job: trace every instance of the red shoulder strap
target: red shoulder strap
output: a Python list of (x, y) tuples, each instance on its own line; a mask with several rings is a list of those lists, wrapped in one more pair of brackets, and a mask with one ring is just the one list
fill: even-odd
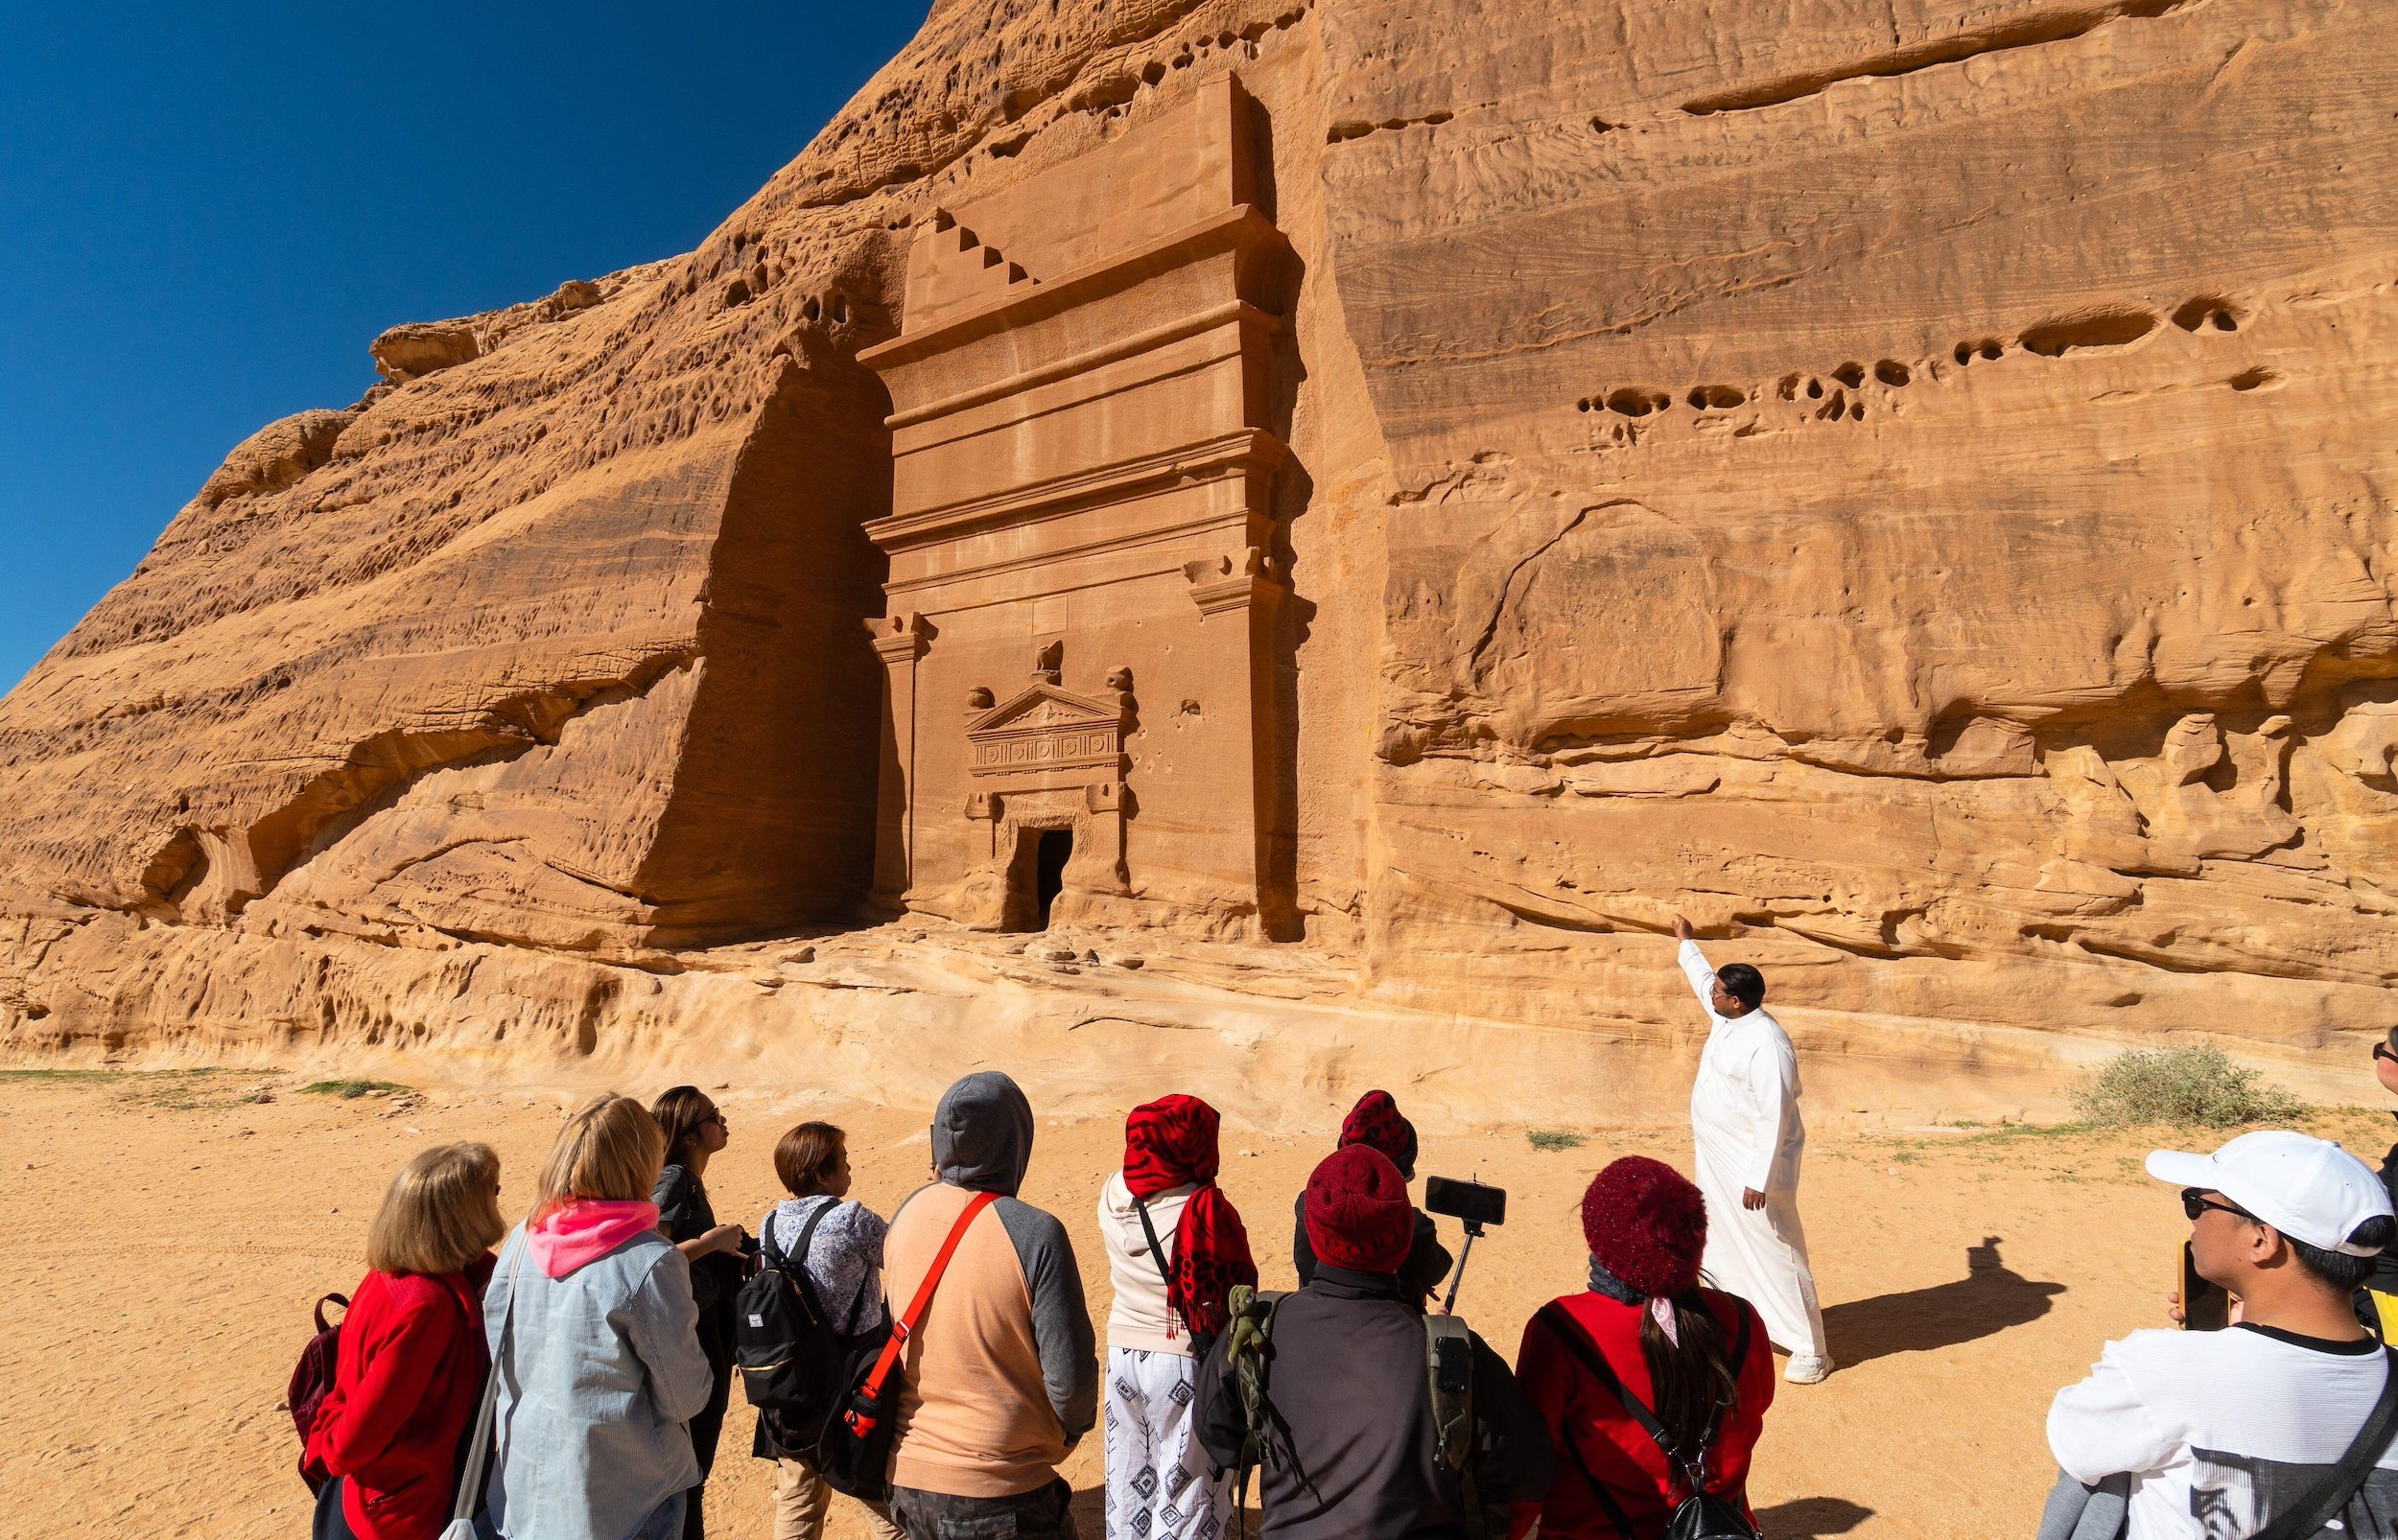
[(973, 1197), (955, 1221), (902, 1318), (896, 1321), (862, 1389), (869, 1401), (877, 1396), (917, 1325), (962, 1238), (974, 1220), (999, 1198), (995, 1193), (979, 1192)]

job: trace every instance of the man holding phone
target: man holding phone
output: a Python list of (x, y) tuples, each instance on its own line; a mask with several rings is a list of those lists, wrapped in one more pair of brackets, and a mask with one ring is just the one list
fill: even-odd
[(2375, 1173), (2336, 1144), (2292, 1132), (2242, 1134), (2210, 1156), (2159, 1150), (2147, 1158), (2150, 1175), (2181, 1187), (2194, 1272), (2242, 1303), (2239, 1322), (2217, 1330), (2140, 1331), (2108, 1345), (2087, 1379), (2057, 1393), (2047, 1421), (2050, 1445), (2066, 1476), (2089, 1488), (2128, 1478), (2128, 1540), (2231, 1536), (2328, 1534), (2380, 1540), (2398, 1535), (2398, 1450), (2370, 1438), (2398, 1407), (2382, 1403), (2393, 1371), (2386, 1354), (2357, 1320), (2351, 1295), (2398, 1231), (2388, 1196)]

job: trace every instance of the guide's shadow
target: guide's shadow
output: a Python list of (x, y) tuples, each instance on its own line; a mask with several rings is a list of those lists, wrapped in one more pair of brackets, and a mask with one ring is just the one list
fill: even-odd
[(1825, 1331), (1832, 1358), (1846, 1367), (1893, 1354), (1937, 1349), (1974, 1341), (2037, 1318), (2050, 1311), (2053, 1296), (2066, 1291), (2063, 1284), (2028, 1279), (2006, 1266), (2000, 1256), (2001, 1237), (1989, 1236), (1967, 1249), (1967, 1272), (1963, 1278), (1925, 1288), (1835, 1305), (1824, 1312)]
[(1842, 1498), (1818, 1497), (1795, 1500), (1754, 1510), (1760, 1531), (1774, 1540), (1817, 1540), (1848, 1533), (1873, 1514), (1874, 1510)]

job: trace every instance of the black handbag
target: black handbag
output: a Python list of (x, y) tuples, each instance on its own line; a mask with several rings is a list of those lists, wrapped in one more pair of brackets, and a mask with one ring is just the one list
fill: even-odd
[[(1668, 1514), (1664, 1540), (1763, 1540), (1739, 1505), (1707, 1491), (1707, 1459), (1730, 1403), (1720, 1400), (1713, 1410), (1695, 1462), (1684, 1458), (1650, 1408), (1629, 1392), (1594, 1342), (1557, 1303), (1543, 1307), (1537, 1317), (1595, 1379), (1610, 1391), (1656, 1442), (1690, 1491)], [(1621, 1535), (1629, 1540), (1636, 1533), (1631, 1520), (1584, 1462), (1579, 1450), (1568, 1437), (1563, 1443), (1581, 1471), (1599, 1506)], [(1746, 1362), (1751, 1337), (1751, 1315), (1742, 1309), (1731, 1359), (1736, 1376)]]
[(886, 1502), (890, 1492), (889, 1475), (902, 1383), (893, 1372), (930, 1301), (936, 1288), (969, 1225), (999, 1195), (976, 1192), (959, 1215), (910, 1302), (878, 1351), (855, 1354), (849, 1368), (848, 1388), (836, 1403), (815, 1441), (811, 1465), (834, 1489), (867, 1502)]

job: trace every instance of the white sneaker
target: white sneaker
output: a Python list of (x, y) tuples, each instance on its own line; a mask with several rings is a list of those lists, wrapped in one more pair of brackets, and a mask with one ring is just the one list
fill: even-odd
[(1819, 1384), (1826, 1379), (1834, 1367), (1833, 1361), (1827, 1356), (1793, 1354), (1789, 1360), (1784, 1377), (1788, 1383), (1801, 1385)]

